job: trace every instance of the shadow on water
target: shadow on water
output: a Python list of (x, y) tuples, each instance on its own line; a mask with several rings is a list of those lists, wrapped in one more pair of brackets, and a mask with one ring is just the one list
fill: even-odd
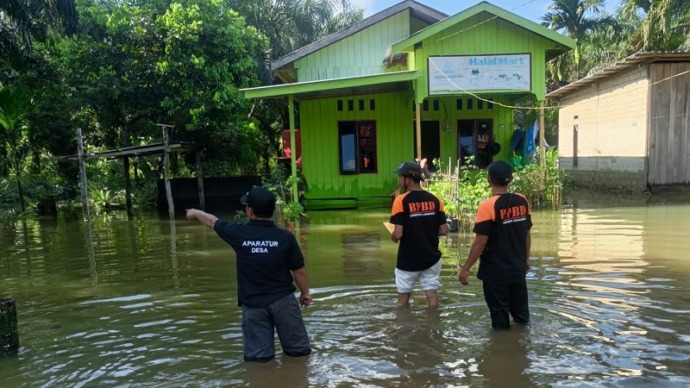
[(21, 346), (18, 356), (0, 359), (0, 387), (57, 386), (237, 386), (269, 387), (422, 386), (522, 387), (541, 386), (686, 386), (690, 384), (690, 330), (686, 324), (690, 311), (690, 238), (690, 204), (661, 202), (631, 202), (615, 197), (577, 200), (576, 206), (557, 211), (541, 210), (533, 213), (533, 267), (528, 276), (532, 321), (529, 327), (515, 327), (505, 332), (492, 331), (479, 280), (472, 278), (467, 288), (457, 284), (457, 263), (465, 258), (473, 235), (464, 231), (441, 241), (444, 254), (440, 309), (428, 312), (422, 291), (415, 291), (410, 309), (397, 309), (393, 273), (397, 248), (382, 224), (388, 217), (387, 209), (359, 211), (313, 212), (301, 223), (298, 235), (306, 257), (315, 303), (303, 312), (315, 352), (307, 358), (280, 357), (266, 364), (242, 363), (241, 325), (237, 306), (234, 253), (211, 231), (181, 218), (172, 221), (142, 214), (131, 219), (114, 213), (86, 224), (77, 219), (59, 218), (53, 223), (30, 222), (0, 239), (0, 296), (17, 300)]

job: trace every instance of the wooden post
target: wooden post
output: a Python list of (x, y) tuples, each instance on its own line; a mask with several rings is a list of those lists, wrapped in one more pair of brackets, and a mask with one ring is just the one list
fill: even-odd
[(163, 171), (165, 187), (169, 213), (170, 218), (173, 219), (175, 214), (170, 182), (168, 173), (169, 155), (170, 151), (169, 146), (169, 128), (173, 127), (172, 125), (160, 124), (156, 125), (161, 126), (163, 131), (164, 147)]
[(539, 136), (540, 158), (540, 165), (543, 169), (546, 165), (545, 156), (545, 143), (544, 136), (545, 130), (544, 126), (545, 120), (545, 105), (544, 107), (545, 102), (544, 100), (540, 101), (539, 122)]
[(19, 347), (19, 342), (17, 314), (15, 301), (12, 299), (0, 299), (0, 354), (17, 354)]
[(131, 197), (131, 191), (130, 174), (129, 176), (130, 170), (130, 161), (128, 156), (123, 157), (124, 178), (125, 182), (125, 194), (127, 214), (131, 215), (132, 204)]
[(203, 180), (203, 173), (201, 163), (201, 159), (200, 152), (198, 149), (195, 153), (196, 166), (197, 174), (198, 192), (199, 196), (199, 207), (201, 210), (205, 210), (205, 196)]
[(421, 149), (422, 149), (421, 140), (422, 142), (421, 135), (421, 104), (415, 101), (415, 120), (417, 147), (416, 151), (417, 159), (421, 162), (422, 158), (422, 154)]
[(540, 103), (539, 120), (539, 136), (540, 166), (542, 171), (542, 175), (540, 181), (539, 189), (542, 191), (546, 190), (546, 165), (545, 142), (544, 138), (545, 130), (545, 101), (541, 99)]
[[(297, 175), (297, 171), (296, 158), (297, 149), (295, 131), (294, 101), (294, 97), (291, 93), (288, 98), (289, 106), (289, 116), (291, 151), (291, 171), (293, 179), (296, 179)], [(299, 203), (299, 191), (298, 184), (294, 184), (292, 188), (292, 197), (294, 203)]]
[(81, 195), (83, 216), (85, 220), (91, 219), (90, 218), (88, 200), (88, 187), (86, 171), (85, 166), (85, 160), (83, 140), (81, 128), (77, 128), (78, 153), (80, 170)]

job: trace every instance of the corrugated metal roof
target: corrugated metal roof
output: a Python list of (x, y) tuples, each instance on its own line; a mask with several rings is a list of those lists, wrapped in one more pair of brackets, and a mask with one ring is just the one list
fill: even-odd
[(602, 79), (605, 79), (634, 67), (657, 62), (685, 62), (690, 61), (690, 52), (638, 52), (619, 61), (601, 70), (581, 79), (571, 83), (547, 94), (548, 98), (557, 100), (582, 89)]
[(325, 37), (315, 42), (294, 51), (282, 57), (271, 62), (271, 69), (277, 70), (293, 62), (327, 46), (354, 34), (402, 11), (409, 8), (412, 16), (431, 24), (435, 23), (448, 17), (448, 15), (442, 12), (412, 0), (405, 0), (382, 11), (360, 21), (345, 29)]

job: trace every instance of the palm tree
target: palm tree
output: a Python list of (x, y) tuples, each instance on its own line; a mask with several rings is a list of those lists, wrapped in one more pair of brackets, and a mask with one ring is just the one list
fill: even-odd
[(571, 53), (559, 56), (555, 61), (550, 64), (549, 68), (553, 80), (558, 82), (575, 80), (579, 78), (581, 58), (581, 48), (586, 35), (591, 31), (611, 24), (613, 19), (601, 14), (605, 0), (554, 0), (549, 7), (550, 11), (541, 18), (542, 25), (564, 34), (576, 40), (576, 46)]
[(621, 10), (621, 16), (624, 20), (642, 16), (643, 20), (639, 27), (630, 37), (629, 44), (633, 50), (653, 51), (658, 50), (690, 50), (690, 3), (686, 0), (624, 0)]
[(33, 41), (44, 41), (54, 32), (73, 34), (77, 30), (77, 17), (74, 0), (1, 0), (0, 5), (0, 65), (15, 68), (21, 66), (24, 59), (24, 54), (31, 50)]

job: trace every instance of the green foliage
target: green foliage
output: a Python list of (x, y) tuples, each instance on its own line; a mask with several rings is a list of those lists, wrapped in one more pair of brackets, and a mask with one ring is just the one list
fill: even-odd
[(271, 170), (269, 175), (262, 180), (262, 186), (276, 194), (277, 199), (276, 208), (280, 209), (280, 213), (283, 219), (287, 221), (292, 222), (299, 220), (301, 216), (306, 216), (303, 205), (293, 197), (293, 187), (300, 185), (302, 181), (300, 177), (295, 177), (291, 176), (287, 168), (280, 164), (276, 164)]
[[(558, 152), (554, 149), (550, 149), (545, 152), (546, 158), (546, 162), (543, 168), (537, 160), (514, 172), (514, 179), (510, 187), (511, 191), (521, 193), (525, 195), (535, 207), (539, 207), (549, 203), (554, 207), (560, 206), (563, 198), (563, 192), (571, 187), (571, 179), (565, 170), (558, 169)], [(534, 154), (539, 155), (539, 147)]]
[(472, 223), (480, 202), (490, 196), (491, 191), (486, 179), (486, 171), (482, 169), (477, 169), (473, 164), (473, 160), (471, 157), (466, 160), (464, 166), (452, 173), (448, 174), (448, 167), (443, 166), (442, 162), (435, 160), (434, 164), (440, 166), (439, 173), (434, 174), (428, 182), (427, 190), (433, 193), (443, 200), (446, 215), (451, 218), (458, 219), (460, 223), (467, 224)]
[[(444, 203), (445, 211), (447, 217), (457, 219), (461, 224), (468, 225), (472, 224), (480, 203), (492, 195), (491, 187), (488, 182), (486, 170), (473, 167), (472, 158), (468, 158), (464, 166), (449, 175), (448, 168), (443, 166), (439, 161), (434, 161), (434, 165), (440, 165), (439, 172), (433, 175), (428, 181), (426, 189), (441, 198)], [(570, 179), (566, 172), (558, 168), (558, 155), (556, 150), (551, 149), (546, 152), (546, 166), (542, 168), (537, 161), (513, 172), (514, 178), (509, 188), (510, 192), (518, 192), (525, 195), (534, 207), (540, 207), (548, 203), (555, 207), (560, 206), (563, 198), (563, 192), (570, 187)]]
[(242, 170), (253, 171), (258, 160), (254, 152), (256, 146), (247, 116), (248, 104), (238, 89), (258, 85), (253, 54), (266, 51), (266, 41), (253, 28), (245, 26), (243, 18), (217, 0), (148, 1), (136, 0), (131, 2), (108, 1), (78, 3), (78, 9), (85, 33), (79, 39), (62, 41), (52, 52), (66, 81), (71, 87), (68, 95), (78, 124), (84, 129), (86, 141), (100, 150), (139, 145), (145, 142), (161, 141), (161, 132), (156, 123), (175, 125), (170, 140), (192, 141), (205, 147), (204, 162), (207, 176), (225, 175)]
[(89, 207), (97, 213), (117, 208), (122, 208), (125, 204), (125, 194), (124, 190), (112, 190), (106, 187), (99, 187), (90, 183), (88, 191)]

